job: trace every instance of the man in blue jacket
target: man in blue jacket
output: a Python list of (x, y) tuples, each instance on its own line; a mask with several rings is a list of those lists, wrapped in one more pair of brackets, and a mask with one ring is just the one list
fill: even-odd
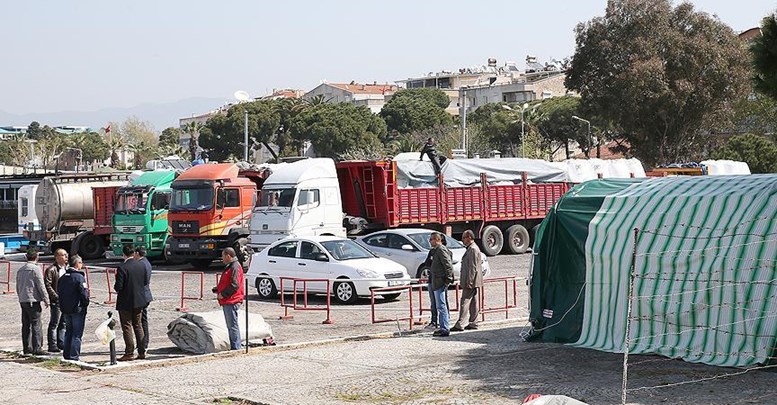
[(84, 331), (87, 308), (89, 304), (89, 294), (84, 273), (81, 270), (83, 263), (81, 257), (77, 255), (70, 256), (70, 265), (65, 274), (60, 277), (57, 286), (57, 292), (60, 308), (66, 324), (63, 352), (64, 358), (68, 360), (79, 360), (83, 331)]

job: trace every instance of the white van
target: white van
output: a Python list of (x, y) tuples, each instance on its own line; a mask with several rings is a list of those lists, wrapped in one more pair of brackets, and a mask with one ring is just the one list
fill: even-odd
[(38, 186), (37, 184), (21, 186), (18, 191), (18, 232), (22, 234), (25, 230), (30, 231), (35, 231), (41, 229), (36, 213), (35, 196)]
[(337, 175), (334, 161), (327, 158), (312, 158), (280, 166), (266, 179), (258, 196), (252, 212), (250, 224), (250, 241), (249, 246), (256, 250), (261, 250), (278, 240), (288, 237), (304, 237), (325, 235), (345, 237), (346, 231), (343, 225), (343, 215)]

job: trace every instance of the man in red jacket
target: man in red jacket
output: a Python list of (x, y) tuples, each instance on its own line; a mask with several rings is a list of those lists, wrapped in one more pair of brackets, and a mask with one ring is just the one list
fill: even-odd
[(217, 287), (214, 287), (212, 291), (217, 294), (217, 299), (223, 310), (230, 340), (230, 350), (237, 350), (241, 349), (241, 343), (238, 319), (238, 310), (244, 298), (244, 275), (242, 267), (237, 259), (235, 250), (232, 248), (225, 248), (222, 252), (222, 258), (225, 268), (222, 274)]

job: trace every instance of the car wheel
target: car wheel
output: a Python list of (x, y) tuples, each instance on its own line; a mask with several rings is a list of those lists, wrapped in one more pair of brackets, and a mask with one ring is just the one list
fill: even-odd
[(488, 256), (495, 256), (503, 249), (503, 236), (501, 230), (497, 227), (489, 224), (483, 231), (481, 237), (481, 250)]
[(513, 225), (506, 230), (505, 235), (507, 239), (506, 247), (510, 253), (517, 254), (523, 254), (529, 249), (529, 234), (525, 227), (521, 225)]
[(278, 292), (273, 280), (268, 277), (261, 276), (256, 278), (255, 285), (258, 293), (261, 299), (270, 299), (275, 297)]
[(402, 293), (395, 293), (393, 294), (383, 294), (382, 296), (384, 300), (388, 301), (392, 301), (397, 299), (401, 294)]
[(430, 271), (429, 267), (423, 266), (423, 265), (417, 269), (416, 278), (420, 280), (420, 279), (424, 279), (428, 280), (430, 275)]
[(358, 298), (355, 288), (352, 282), (336, 282), (334, 285), (334, 297), (337, 302), (344, 304), (352, 304), (356, 302)]

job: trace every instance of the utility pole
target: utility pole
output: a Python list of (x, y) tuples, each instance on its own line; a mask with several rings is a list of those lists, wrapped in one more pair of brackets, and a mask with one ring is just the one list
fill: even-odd
[(245, 109), (244, 113), (244, 161), (247, 162), (249, 161), (248, 154), (249, 156), (248, 134), (248, 113), (247, 109)]

